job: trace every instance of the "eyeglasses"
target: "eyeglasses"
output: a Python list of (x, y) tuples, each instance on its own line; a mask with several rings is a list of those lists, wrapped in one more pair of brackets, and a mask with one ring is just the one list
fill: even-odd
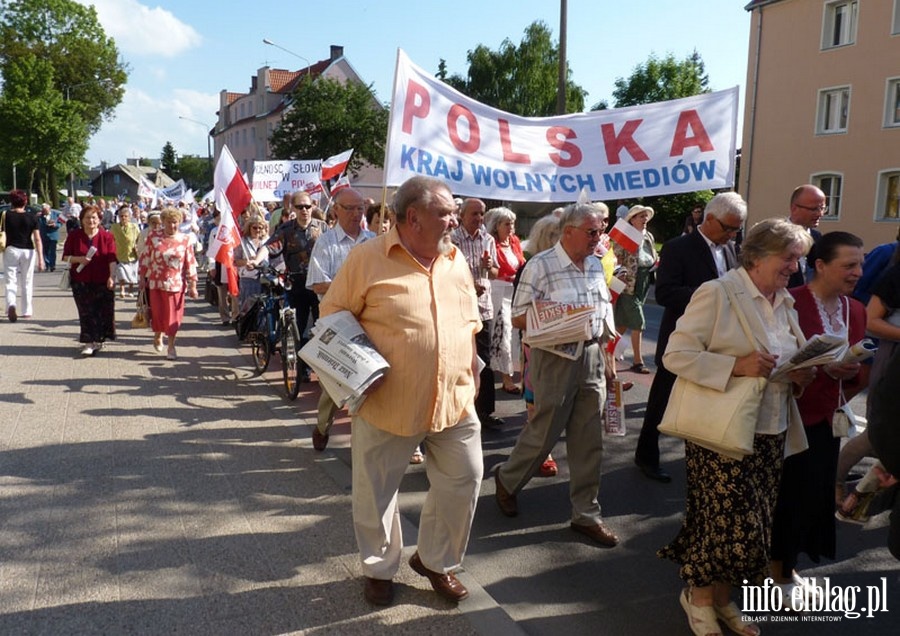
[(603, 229), (588, 229), (575, 226), (570, 226), (581, 231), (585, 232), (591, 239), (595, 239), (600, 237), (603, 233)]
[(338, 204), (338, 206), (342, 208), (346, 211), (354, 211), (361, 212), (366, 210), (366, 206), (362, 204), (358, 205), (352, 205)]
[(828, 210), (828, 205), (823, 204), (816, 206), (808, 206), (797, 203), (795, 203), (794, 206), (810, 211), (815, 211), (820, 212), (826, 215)]
[(308, 210), (314, 207), (310, 204), (292, 204), (292, 207), (296, 209)]
[(713, 217), (720, 226), (723, 232), (730, 234), (739, 232), (743, 228), (740, 226), (732, 226), (724, 224), (721, 220), (716, 217)]

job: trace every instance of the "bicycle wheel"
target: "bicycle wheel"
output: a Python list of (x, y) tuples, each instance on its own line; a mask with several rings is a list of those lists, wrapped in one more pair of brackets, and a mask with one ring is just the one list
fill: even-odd
[(266, 334), (257, 331), (251, 333), (248, 338), (251, 346), (251, 354), (256, 372), (259, 376), (266, 371), (271, 357), (271, 351), (269, 341)]
[(300, 370), (301, 364), (299, 356), (299, 336), (298, 329), (294, 315), (286, 316), (282, 328), (282, 335), (281, 350), (283, 379), (288, 399), (292, 401), (296, 399), (299, 393), (300, 383)]

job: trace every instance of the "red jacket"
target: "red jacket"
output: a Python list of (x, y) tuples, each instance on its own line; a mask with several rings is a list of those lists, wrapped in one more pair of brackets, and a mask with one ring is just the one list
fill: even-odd
[[(804, 425), (809, 426), (826, 421), (830, 425), (833, 413), (839, 404), (839, 382), (833, 379), (820, 369), (812, 382), (797, 401)], [(795, 309), (798, 313), (801, 329), (807, 338), (824, 333), (824, 328), (812, 291), (806, 285), (788, 290), (795, 298)], [(865, 337), (866, 321), (865, 307), (859, 302), (849, 297), (843, 297), (843, 302), (850, 301), (849, 312), (850, 321), (849, 332), (849, 342), (853, 345)], [(860, 381), (859, 376), (843, 382), (844, 391), (856, 386)]]

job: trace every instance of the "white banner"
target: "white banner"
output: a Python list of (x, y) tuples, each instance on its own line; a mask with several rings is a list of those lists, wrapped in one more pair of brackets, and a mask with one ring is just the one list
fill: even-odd
[(254, 167), (251, 187), (254, 199), (261, 202), (272, 201), (281, 201), (285, 194), (301, 190), (314, 191), (314, 186), (320, 183), (322, 159), (316, 160), (292, 160), (258, 161), (254, 163)]
[(157, 190), (158, 198), (165, 202), (176, 204), (181, 201), (187, 191), (186, 185), (183, 179), (179, 179), (178, 181), (164, 189), (162, 188)]
[(455, 194), (505, 200), (545, 202), (574, 201), (584, 187), (592, 200), (612, 200), (729, 187), (734, 183), (738, 97), (738, 87), (677, 100), (639, 106), (544, 118), (528, 118), (509, 114), (472, 100), (413, 64), (399, 49), (385, 165), (386, 184), (393, 187), (418, 174), (444, 179)]

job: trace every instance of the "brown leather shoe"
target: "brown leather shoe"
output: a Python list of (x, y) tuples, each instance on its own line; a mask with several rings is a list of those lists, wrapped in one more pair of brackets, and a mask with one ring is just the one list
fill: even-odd
[(463, 585), (452, 573), (441, 573), (432, 571), (426, 568), (422, 562), (417, 552), (409, 559), (409, 564), (412, 569), (419, 574), (428, 578), (434, 590), (443, 597), (451, 601), (457, 602), (466, 599), (469, 594), (468, 590)]
[(606, 547), (614, 547), (618, 544), (619, 540), (618, 536), (601, 522), (595, 525), (584, 525), (573, 523), (570, 524), (571, 529), (588, 537), (597, 543)]
[(329, 439), (329, 435), (323, 434), (319, 431), (317, 427), (313, 427), (312, 440), (313, 446), (316, 451), (323, 451), (326, 449)]
[(502, 484), (499, 477), (499, 468), (495, 473), (495, 479), (496, 491), (495, 496), (497, 504), (502, 513), (509, 517), (515, 517), (518, 513), (516, 496), (509, 493)]
[(393, 583), (391, 580), (385, 580), (365, 577), (364, 590), (365, 599), (372, 604), (382, 606), (386, 606), (391, 604), (394, 596)]

